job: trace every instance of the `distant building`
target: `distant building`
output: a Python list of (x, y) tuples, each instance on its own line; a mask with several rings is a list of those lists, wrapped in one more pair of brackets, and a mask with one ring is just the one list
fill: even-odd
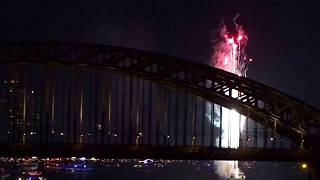
[(8, 120), (6, 125), (5, 123), (1, 124), (0, 127), (2, 130), (6, 127), (6, 131), (1, 132), (7, 132), (7, 136), (1, 135), (1, 141), (4, 137), (8, 137), (9, 142), (25, 142), (28, 138), (28, 141), (32, 140), (36, 136), (39, 129), (39, 121), (40, 117), (39, 110), (39, 106), (36, 93), (36, 90), (31, 88), (29, 81), (24, 79), (8, 79), (10, 80), (5, 80), (0, 83), (0, 117)]
[(3, 82), (0, 82), (0, 141), (1, 141), (7, 140), (7, 136), (8, 124), (7, 122), (6, 124), (8, 115), (7, 112), (7, 94), (5, 86)]

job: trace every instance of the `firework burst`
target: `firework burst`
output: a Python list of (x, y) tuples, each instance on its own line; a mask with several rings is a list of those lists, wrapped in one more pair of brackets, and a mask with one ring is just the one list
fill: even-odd
[(240, 76), (245, 76), (248, 69), (248, 64), (253, 60), (249, 58), (248, 59), (245, 53), (245, 49), (247, 45), (248, 37), (242, 26), (241, 26), (235, 22), (239, 16), (237, 15), (233, 20), (233, 27), (235, 33), (231, 33), (223, 22), (219, 31), (219, 38), (215, 42), (214, 49), (214, 53), (211, 59), (212, 65), (220, 69), (236, 74)]

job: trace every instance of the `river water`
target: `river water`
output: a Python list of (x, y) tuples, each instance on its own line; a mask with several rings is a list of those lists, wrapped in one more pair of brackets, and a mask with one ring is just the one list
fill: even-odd
[[(42, 180), (46, 179), (53, 180), (219, 180), (234, 179), (231, 177), (222, 176), (217, 171), (216, 163), (213, 161), (192, 161), (170, 160), (132, 160), (124, 159), (120, 160), (116, 159), (92, 160), (84, 159), (38, 159), (32, 158), (16, 159), (2, 158), (0, 165), (0, 171), (3, 179), (28, 180)], [(249, 179), (270, 180), (285, 179), (296, 180), (307, 179), (308, 171), (301, 169), (299, 163), (262, 162), (254, 162), (239, 162), (239, 166), (243, 173), (240, 179)]]

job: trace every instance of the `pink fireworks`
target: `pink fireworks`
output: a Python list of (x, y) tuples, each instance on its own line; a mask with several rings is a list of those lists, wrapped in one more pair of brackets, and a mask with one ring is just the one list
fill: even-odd
[(237, 16), (233, 20), (236, 32), (232, 34), (229, 32), (226, 25), (222, 24), (220, 31), (220, 37), (214, 47), (214, 53), (211, 59), (211, 61), (216, 68), (219, 68), (232, 73), (236, 74), (240, 76), (246, 76), (246, 72), (248, 68), (248, 64), (252, 61), (252, 59), (248, 59), (245, 53), (245, 49), (248, 41), (248, 37), (242, 27), (236, 23)]

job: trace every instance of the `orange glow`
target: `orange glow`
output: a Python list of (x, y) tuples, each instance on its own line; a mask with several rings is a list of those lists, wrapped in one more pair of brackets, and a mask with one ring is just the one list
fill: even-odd
[(305, 163), (302, 163), (301, 167), (303, 168), (301, 169), (307, 169), (308, 167), (309, 166)]

